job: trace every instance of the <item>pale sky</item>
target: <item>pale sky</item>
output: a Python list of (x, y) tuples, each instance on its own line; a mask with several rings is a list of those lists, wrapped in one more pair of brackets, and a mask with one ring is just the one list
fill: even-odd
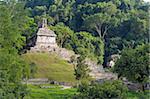
[(150, 2), (150, 0), (143, 0), (146, 2)]

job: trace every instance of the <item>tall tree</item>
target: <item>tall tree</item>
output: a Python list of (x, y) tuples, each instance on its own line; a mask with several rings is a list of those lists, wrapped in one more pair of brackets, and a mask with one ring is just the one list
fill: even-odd
[(140, 46), (135, 49), (130, 49), (132, 48), (123, 51), (121, 57), (117, 62), (114, 68), (114, 72), (118, 73), (119, 78), (120, 77), (122, 77), (120, 76), (125, 77), (129, 80), (135, 82), (137, 82), (143, 85), (143, 91), (144, 89), (144, 85), (147, 81), (148, 83), (149, 75), (149, 69), (150, 71), (149, 64), (149, 45), (142, 45)]
[(70, 20), (72, 19), (73, 15), (73, 5), (75, 1), (76, 0), (70, 0), (66, 1), (60, 0), (54, 0), (54, 4), (50, 6), (49, 11), (48, 10), (49, 15), (53, 17), (56, 22), (56, 23), (60, 22), (64, 22), (67, 26), (68, 25)]
[(99, 12), (100, 13), (95, 13), (94, 15), (90, 15), (86, 17), (84, 23), (87, 28), (92, 29), (97, 32), (101, 39), (104, 40), (105, 35), (107, 34), (109, 29), (117, 25), (118, 20), (117, 19), (115, 16), (115, 15), (117, 11), (117, 9), (115, 5), (111, 2), (107, 3), (98, 3), (95, 5), (97, 8)]
[[(11, 98), (14, 99), (18, 98), (22, 98), (25, 96), (26, 92), (26, 86), (22, 85), (21, 83), (22, 79), (27, 77), (28, 75), (27, 70), (28, 72), (27, 67), (28, 65), (22, 60), (21, 60), (19, 55), (18, 54), (18, 50), (20, 50), (24, 44), (25, 40), (26, 39), (22, 36), (23, 28), (24, 24), (22, 22), (22, 18), (24, 18), (23, 13), (21, 10), (21, 4), (16, 2), (6, 1), (8, 2), (4, 2), (1, 6), (0, 4), (0, 26), (1, 24), (0, 31), (0, 76), (1, 74), (0, 83), (0, 98), (3, 99), (7, 99)], [(20, 16), (21, 20), (17, 17)]]

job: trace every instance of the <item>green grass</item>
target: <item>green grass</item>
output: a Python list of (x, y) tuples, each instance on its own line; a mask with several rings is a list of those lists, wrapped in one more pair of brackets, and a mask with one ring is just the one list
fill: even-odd
[[(28, 85), (29, 94), (24, 98), (27, 99), (71, 99), (73, 95), (75, 95), (77, 93), (77, 89), (75, 88), (67, 89), (63, 90), (62, 87), (56, 85), (52, 85), (49, 84), (45, 85)], [(139, 92), (129, 91), (127, 94), (126, 98), (124, 99), (149, 99), (150, 95), (149, 96), (148, 91), (143, 93), (144, 92)], [(50, 86), (52, 87), (45, 89), (47, 88), (40, 88), (40, 86)]]
[(144, 92), (140, 92), (130, 91), (127, 93), (127, 99), (150, 99), (150, 95), (149, 91)]
[(25, 97), (25, 99), (71, 99), (72, 96), (76, 93), (76, 89), (74, 88), (68, 89), (64, 89), (63, 91), (62, 87), (54, 85), (44, 85), (45, 86), (51, 86), (51, 88), (43, 89), (45, 88), (40, 88), (40, 86), (44, 86), (42, 85), (36, 85), (38, 86), (32, 85), (28, 85), (28, 87), (30, 94)]
[(75, 82), (74, 70), (73, 65), (69, 64), (68, 62), (64, 60), (59, 58), (58, 56), (54, 54), (42, 53), (26, 53), (28, 54), (24, 54), (23, 57), (28, 63), (35, 63), (37, 67), (37, 71), (35, 75), (35, 78), (47, 78), (51, 80), (59, 81), (68, 82)]
[[(42, 53), (26, 53), (28, 54), (24, 54), (23, 57), (28, 63), (35, 63), (37, 67), (37, 73), (35, 74), (35, 78), (49, 78), (51, 80), (61, 81), (68, 82), (76, 82), (74, 74), (74, 70), (72, 65), (61, 59), (54, 54)], [(73, 89), (68, 89), (62, 90), (62, 87), (54, 85), (47, 85), (50, 86), (54, 86), (51, 88), (46, 88), (48, 89), (40, 88), (41, 85), (36, 85), (38, 86), (32, 85), (28, 85), (29, 92), (30, 94), (24, 99), (69, 99), (76, 93), (76, 89), (72, 88)], [(143, 93), (141, 92), (133, 92), (131, 91), (127, 93), (126, 99), (149, 99), (150, 95), (149, 96), (148, 92)]]

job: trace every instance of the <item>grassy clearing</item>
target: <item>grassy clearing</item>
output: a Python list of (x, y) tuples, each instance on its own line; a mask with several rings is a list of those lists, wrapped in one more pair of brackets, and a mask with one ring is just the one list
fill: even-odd
[(28, 85), (29, 91), (30, 89), (30, 94), (24, 98), (27, 99), (71, 99), (72, 96), (76, 93), (76, 89), (74, 88), (68, 89), (64, 89), (63, 91), (62, 87), (54, 85), (45, 85), (43, 86), (50, 86), (50, 88), (44, 89), (39, 87), (42, 86), (44, 85), (38, 85), (37, 86), (33, 85)]
[[(55, 85), (28, 85), (29, 92), (30, 94), (24, 98), (27, 99), (71, 99), (72, 96), (77, 93), (77, 89), (75, 88), (67, 89), (63, 90), (62, 87)], [(124, 99), (149, 99), (150, 95), (149, 96), (148, 91), (144, 93), (143, 92), (139, 92), (129, 91), (127, 94), (126, 98)], [(40, 87), (42, 86), (50, 86), (50, 88), (45, 89)]]
[(28, 63), (35, 63), (37, 67), (37, 71), (35, 75), (35, 78), (47, 78), (51, 80), (59, 81), (68, 82), (75, 82), (74, 70), (73, 65), (69, 64), (68, 62), (62, 59), (61, 59), (54, 54), (42, 53), (26, 53), (28, 54), (24, 54), (23, 57)]
[[(28, 54), (24, 54), (23, 57), (28, 63), (35, 63), (37, 67), (37, 73), (35, 75), (36, 78), (49, 78), (51, 80), (61, 81), (68, 82), (76, 82), (74, 75), (74, 71), (73, 66), (68, 63), (65, 61), (59, 58), (54, 54), (40, 53), (26, 53)], [(40, 88), (41, 85), (36, 86), (32, 85), (28, 85), (30, 95), (29, 93), (28, 97), (27, 95), (25, 99), (71, 99), (71, 98), (76, 92), (76, 88), (68, 89), (63, 90), (62, 87), (53, 85), (46, 85), (48, 86), (52, 86), (51, 88), (43, 89), (45, 88)], [(131, 91), (127, 93), (126, 99), (149, 99), (150, 95), (149, 96), (148, 92), (143, 93), (141, 92), (131, 92)]]

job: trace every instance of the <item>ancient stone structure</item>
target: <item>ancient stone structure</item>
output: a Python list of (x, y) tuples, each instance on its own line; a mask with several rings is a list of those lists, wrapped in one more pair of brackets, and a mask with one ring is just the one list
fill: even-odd
[(65, 49), (66, 48), (57, 48), (55, 51), (56, 54), (60, 57), (65, 60), (70, 61), (70, 58), (73, 56), (77, 57), (79, 56), (75, 54), (74, 51)]
[(43, 27), (40, 27), (37, 33), (37, 37), (36, 41), (35, 46), (31, 48), (31, 51), (53, 51), (58, 47), (56, 41), (56, 34), (51, 30), (47, 27), (47, 19), (43, 19), (42, 26)]
[[(35, 45), (33, 48), (32, 46), (30, 52), (51, 52), (56, 54), (61, 58), (69, 62), (70, 62), (72, 56), (75, 56), (76, 58), (80, 56), (80, 55), (75, 54), (74, 51), (68, 50), (64, 48), (61, 48), (57, 45), (56, 40), (56, 35), (53, 31), (48, 28), (47, 24), (47, 20), (45, 19), (44, 18), (41, 26), (38, 31), (36, 37), (37, 35), (37, 37), (35, 41)], [(97, 79), (100, 79), (104, 77), (105, 79), (105, 76), (101, 74), (105, 73), (104, 72), (104, 70), (102, 66), (97, 64), (97, 62), (93, 61), (89, 60), (91, 59), (86, 59), (85, 62), (89, 67), (89, 68), (91, 71), (90, 75)], [(48, 82), (44, 80), (42, 81), (36, 81), (39, 83), (43, 83)], [(110, 78), (113, 76), (109, 77)]]
[(109, 57), (109, 61), (107, 63), (107, 67), (111, 67), (110, 68), (114, 66), (118, 59), (120, 59), (120, 55), (118, 54), (114, 54)]

